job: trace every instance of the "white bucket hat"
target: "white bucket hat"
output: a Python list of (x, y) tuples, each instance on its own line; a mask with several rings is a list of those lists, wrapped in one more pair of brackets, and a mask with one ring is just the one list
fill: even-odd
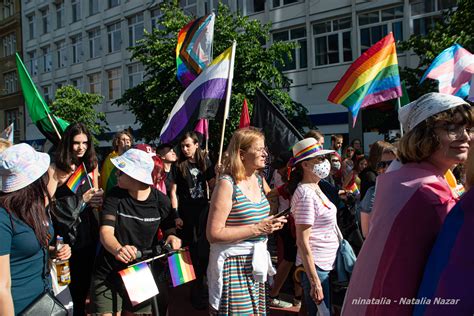
[(398, 116), (401, 123), (405, 131), (408, 132), (428, 118), (436, 114), (461, 105), (470, 105), (459, 97), (447, 94), (439, 93), (427, 93), (416, 100), (400, 108)]
[(315, 139), (311, 137), (312, 138), (307, 138), (300, 141), (295, 144), (292, 149), (293, 153), (293, 157), (290, 161), (290, 165), (293, 166), (300, 162), (317, 156), (324, 155), (336, 152), (333, 150), (327, 150), (323, 149), (322, 145)]
[(26, 187), (41, 177), (48, 170), (50, 163), (50, 159), (49, 155), (45, 153), (37, 152), (34, 148), (27, 144), (21, 143), (8, 148), (1, 153), (0, 154), (0, 191), (7, 193), (14, 192)]
[(144, 151), (137, 149), (133, 148), (126, 151), (126, 152), (119, 156), (112, 158), (111, 161), (118, 169), (126, 174), (132, 178), (138, 181), (146, 184), (153, 185), (152, 174), (154, 167), (154, 163), (153, 159), (149, 154)]

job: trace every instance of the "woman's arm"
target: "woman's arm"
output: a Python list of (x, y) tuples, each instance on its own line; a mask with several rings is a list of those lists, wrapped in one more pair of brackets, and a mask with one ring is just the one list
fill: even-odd
[(126, 264), (136, 259), (137, 250), (135, 246), (129, 245), (121, 245), (116, 238), (114, 234), (115, 229), (111, 226), (105, 225), (100, 226), (100, 239), (102, 244), (106, 250), (114, 256), (116, 260), (120, 261)]
[(10, 254), (0, 256), (0, 316), (14, 316), (14, 308), (13, 301), (11, 293), (11, 285), (10, 264)]
[(99, 169), (98, 164), (95, 169), (93, 171), (92, 183), (94, 188), (97, 189), (99, 189)]
[(296, 236), (297, 240), (296, 242), (302, 261), (305, 271), (306, 275), (307, 275), (311, 285), (311, 290), (310, 294), (313, 300), (318, 304), (324, 299), (321, 283), (317, 274), (316, 269), (311, 250), (310, 243), (311, 225), (296, 224)]
[(366, 238), (368, 233), (370, 220), (370, 213), (367, 213), (363, 211), (360, 212), (361, 220), (361, 229), (363, 237)]
[(229, 214), (232, 208), (232, 203), (233, 185), (227, 180), (223, 179), (218, 181), (217, 185), (212, 196), (209, 213), (206, 232), (209, 243), (228, 243), (235, 242), (262, 235), (271, 233), (275, 230), (281, 229), (286, 219), (282, 218), (273, 218), (272, 216), (268, 217), (260, 222), (255, 224), (230, 227), (226, 226), (226, 222)]

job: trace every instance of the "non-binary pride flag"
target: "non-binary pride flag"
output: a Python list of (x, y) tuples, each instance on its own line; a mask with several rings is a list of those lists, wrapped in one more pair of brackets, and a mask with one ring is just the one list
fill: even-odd
[(390, 33), (363, 53), (349, 68), (331, 92), (328, 98), (328, 101), (347, 107), (352, 114), (353, 118), (353, 124), (355, 124), (359, 110), (368, 106), (399, 97), (402, 95), (396, 50), (394, 38), (392, 33)]
[(213, 13), (192, 21), (180, 30), (178, 37), (176, 51), (177, 77), (180, 82), (186, 87), (206, 68), (211, 61), (212, 57), (212, 47), (214, 28), (215, 14)]
[(160, 135), (160, 139), (162, 143), (170, 143), (179, 136), (183, 131), (192, 130), (198, 119), (203, 118), (214, 118), (220, 105), (225, 99), (227, 86), (229, 79), (229, 72), (232, 54), (232, 47), (230, 47), (215, 59), (186, 89), (181, 95), (176, 103), (162, 128)]
[(168, 262), (171, 276), (173, 285), (175, 287), (177, 286), (193, 280), (196, 278), (189, 251), (185, 250), (186, 251), (179, 251), (173, 254), (168, 257)]
[(464, 98), (469, 95), (470, 81), (474, 73), (474, 55), (458, 44), (454, 44), (454, 45), (442, 51), (434, 60), (423, 76), (419, 83), (421, 83), (427, 78), (438, 80), (439, 83), (438, 88), (440, 93), (455, 95)]
[(70, 189), (72, 192), (76, 193), (80, 185), (85, 181), (87, 177), (87, 173), (86, 172), (83, 164), (81, 164), (74, 172), (70, 177), (67, 182), (66, 184)]

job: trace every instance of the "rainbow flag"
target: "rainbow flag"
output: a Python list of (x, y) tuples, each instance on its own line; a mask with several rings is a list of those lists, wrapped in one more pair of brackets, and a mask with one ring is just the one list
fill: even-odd
[(68, 180), (66, 184), (68, 186), (72, 192), (76, 193), (80, 185), (86, 180), (87, 176), (84, 165), (82, 163), (74, 172), (70, 177)]
[(122, 279), (131, 302), (133, 306), (137, 305), (154, 296), (158, 294), (158, 289), (153, 277), (152, 273), (147, 263), (143, 262), (131, 266), (123, 270), (119, 271), (119, 275), (120, 275)]
[(168, 257), (168, 261), (172, 282), (174, 287), (196, 279), (196, 278), (189, 251), (188, 249), (183, 251), (179, 251), (173, 254)]
[(371, 47), (364, 53), (352, 64), (332, 91), (328, 97), (328, 101), (347, 107), (352, 114), (354, 126), (355, 124), (359, 110), (365, 107), (402, 96), (402, 91), (399, 73), (397, 56), (394, 38), (392, 32)]
[(360, 195), (360, 192), (358, 187), (356, 183), (354, 181), (351, 186), (346, 187), (346, 190), (350, 191), (353, 195)]
[(179, 31), (176, 50), (177, 77), (184, 87), (188, 87), (191, 82), (208, 66), (212, 59), (212, 47), (214, 28), (215, 14), (213, 13), (192, 21)]

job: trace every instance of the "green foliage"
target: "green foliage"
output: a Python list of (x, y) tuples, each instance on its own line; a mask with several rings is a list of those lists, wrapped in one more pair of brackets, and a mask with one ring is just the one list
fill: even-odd
[(95, 106), (102, 102), (103, 96), (95, 94), (83, 93), (73, 86), (69, 85), (60, 88), (56, 91), (55, 98), (50, 107), (54, 114), (71, 123), (74, 122), (80, 122), (84, 123), (93, 135), (99, 135), (109, 130), (107, 126), (106, 116), (105, 113), (96, 111)]
[(419, 66), (413, 69), (409, 68), (402, 69), (401, 76), (407, 83), (407, 89), (411, 101), (428, 92), (437, 91), (437, 82), (433, 80), (426, 80), (419, 86), (419, 82), (425, 71), (437, 55), (438, 55), (445, 49), (456, 43), (458, 43), (470, 52), (474, 51), (474, 0), (459, 0), (457, 10), (455, 11), (447, 11), (443, 13), (443, 18), (438, 21), (433, 29), (425, 36), (420, 36), (412, 35), (408, 41), (402, 43), (399, 47), (400, 51), (412, 49), (420, 58)]
[[(214, 58), (232, 45), (233, 40), (237, 41), (236, 54), (229, 119), (226, 129), (226, 139), (238, 127), (243, 99), (247, 98), (250, 112), (257, 87), (266, 93), (285, 113), (298, 129), (311, 124), (306, 114), (307, 110), (303, 106), (292, 101), (288, 93), (291, 81), (276, 68), (276, 62), (284, 64), (284, 57), (289, 56), (294, 44), (279, 42), (266, 48), (261, 44), (269, 41), (270, 32), (270, 24), (263, 25), (257, 20), (252, 21), (245, 17), (233, 14), (226, 6), (220, 4), (216, 15), (213, 50)], [(146, 73), (146, 80), (137, 86), (126, 91), (116, 104), (127, 106), (135, 115), (137, 119), (142, 125), (140, 136), (149, 141), (153, 141), (159, 137), (161, 128), (175, 103), (184, 89), (176, 78), (176, 61), (175, 52), (178, 31), (193, 18), (186, 15), (176, 3), (163, 3), (160, 8), (163, 15), (159, 22), (160, 26), (151, 33), (146, 33), (141, 45), (131, 48), (133, 60), (140, 61), (144, 66)], [(210, 146), (218, 147), (222, 122), (210, 121)]]

